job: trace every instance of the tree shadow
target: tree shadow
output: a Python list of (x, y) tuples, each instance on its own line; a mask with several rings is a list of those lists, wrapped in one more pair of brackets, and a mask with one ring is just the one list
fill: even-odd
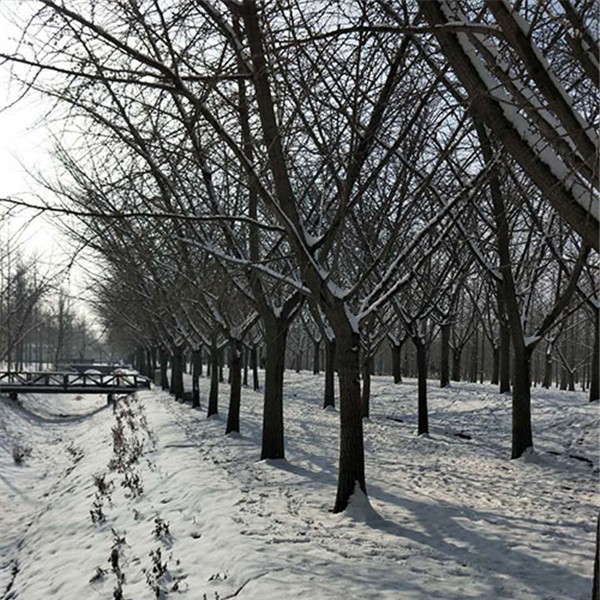
[[(510, 517), (494, 512), (477, 510), (456, 505), (422, 502), (394, 495), (371, 483), (367, 488), (372, 498), (409, 511), (414, 517), (413, 521), (422, 531), (404, 526), (385, 518), (368, 523), (368, 527), (423, 545), (455, 562), (474, 567), (480, 572), (482, 579), (488, 579), (490, 584), (500, 587), (506, 582), (506, 578), (519, 579), (534, 592), (545, 598), (550, 587), (540, 582), (557, 581), (570, 588), (585, 589), (588, 584), (588, 579), (556, 562), (550, 563), (515, 547), (516, 534), (505, 540), (494, 536), (492, 532), (488, 534), (477, 532), (464, 526), (460, 521), (473, 523), (485, 521), (496, 523), (500, 522), (514, 531), (524, 529), (533, 530), (535, 525), (549, 525), (548, 522), (518, 516)], [(570, 548), (561, 548), (561, 553), (569, 552), (579, 557), (582, 553), (574, 546)], [(525, 579), (526, 574), (532, 575)]]

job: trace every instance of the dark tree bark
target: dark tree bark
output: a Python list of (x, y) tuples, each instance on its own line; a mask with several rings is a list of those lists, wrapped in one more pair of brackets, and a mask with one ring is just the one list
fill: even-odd
[[(511, 263), (511, 257), (509, 248), (510, 231), (498, 172), (494, 166), (489, 184), (493, 204), (496, 227), (496, 238), (500, 260), (501, 283), (499, 283), (499, 311), (501, 324), (504, 320), (502, 316), (506, 313), (506, 321), (510, 329), (510, 337), (513, 356), (512, 426), (512, 449), (511, 458), (519, 458), (528, 448), (533, 447), (531, 419), (530, 365), (532, 349), (525, 345), (523, 328)], [(476, 120), (476, 128), (486, 162), (491, 163), (494, 155), (484, 127)]]
[(218, 369), (219, 361), (219, 351), (215, 342), (211, 345), (210, 360), (210, 369), (211, 381), (208, 406), (207, 414), (207, 418), (218, 413), (219, 376)]
[(257, 345), (253, 344), (251, 351), (251, 365), (253, 376), (253, 390), (255, 391), (259, 390), (258, 362), (258, 352)]
[(151, 354), (151, 350), (147, 348), (145, 349), (144, 350), (144, 355), (145, 368), (142, 374), (147, 377), (152, 377), (153, 375), (152, 371)]
[(287, 333), (289, 320), (273, 317), (264, 320), (266, 335), (266, 352), (262, 442), (261, 459), (280, 459), (285, 457), (284, 440), (283, 399), (283, 382), (285, 367), (285, 356)]
[(325, 378), (324, 401), (323, 408), (331, 407), (335, 407), (335, 396), (334, 383), (335, 371), (336, 349), (336, 343), (335, 339), (331, 340), (327, 339), (325, 341), (326, 346), (325, 369)]
[(146, 352), (144, 348), (138, 348), (136, 355), (136, 368), (142, 375), (146, 376), (148, 375), (148, 371), (146, 357)]
[(192, 352), (192, 408), (200, 408), (200, 399), (199, 380), (202, 361), (201, 350), (197, 349)]
[(241, 383), (242, 351), (242, 344), (240, 340), (233, 338), (230, 341), (230, 359), (229, 363), (230, 385), (230, 395), (228, 416), (226, 428), (226, 434), (234, 432), (239, 434), (240, 428)]
[(348, 500), (355, 490), (357, 484), (364, 493), (366, 493), (363, 432), (362, 411), (359, 378), (360, 369), (359, 354), (360, 343), (358, 334), (350, 331), (339, 332), (339, 328), (336, 332), (335, 350), (340, 390), (340, 418), (341, 428), (339, 462), (338, 488), (333, 512), (340, 512), (346, 509)]
[(452, 381), (461, 381), (461, 360), (462, 356), (463, 346), (452, 347)]
[(392, 361), (392, 365), (393, 379), (395, 384), (401, 383), (402, 381), (401, 356), (402, 344), (392, 342), (391, 345)]
[(428, 366), (427, 347), (420, 338), (413, 337), (412, 340), (416, 350), (417, 373), (418, 381), (418, 435), (429, 433), (428, 424), (427, 386), (427, 370)]
[(596, 544), (595, 553), (593, 574), (592, 595), (592, 600), (600, 600), (600, 514), (597, 519), (596, 534)]
[(319, 374), (320, 370), (320, 340), (315, 340), (313, 347), (313, 374)]
[(564, 365), (561, 367), (560, 374), (560, 384), (559, 389), (562, 391), (566, 391), (568, 386), (568, 379), (567, 370)]
[(173, 348), (172, 359), (171, 389), (170, 391), (178, 401), (183, 399), (184, 386), (183, 382), (184, 352), (183, 346), (179, 345)]
[(544, 377), (542, 380), (542, 387), (549, 389), (552, 385), (552, 344), (548, 344), (544, 353)]
[(497, 385), (499, 382), (500, 358), (500, 348), (495, 343), (492, 347), (492, 369), (491, 384)]
[(249, 354), (247, 346), (243, 346), (243, 377), (242, 384), (244, 387), (248, 387), (248, 382), (249, 360)]
[(175, 392), (176, 382), (175, 384), (177, 365), (176, 364), (176, 359), (174, 350), (172, 348), (170, 356), (171, 376), (169, 384), (169, 394), (173, 396)]
[(362, 414), (363, 418), (370, 418), (370, 401), (371, 377), (374, 360), (372, 355), (368, 354), (363, 357), (362, 366), (362, 388), (361, 392), (362, 406)]
[(511, 389), (511, 335), (510, 326), (506, 317), (505, 310), (504, 291), (499, 291), (498, 301), (501, 318), (500, 319), (500, 370), (499, 393), (509, 393)]
[(478, 330), (476, 330), (474, 336), (472, 340), (470, 352), (469, 371), (469, 381), (474, 384), (477, 380), (478, 353), (479, 341)]
[(513, 349), (514, 356), (513, 369), (512, 414), (512, 451), (511, 458), (518, 458), (529, 448), (533, 447), (531, 420), (531, 378), (530, 374), (531, 364), (531, 350), (523, 345), (521, 340), (521, 344), (514, 344)]
[(179, 400), (183, 400), (184, 392), (184, 383), (183, 378), (185, 367), (185, 356), (183, 347), (179, 346), (176, 350), (176, 352), (178, 363), (177, 376), (175, 384), (175, 397)]
[(480, 384), (484, 384), (485, 366), (485, 338), (486, 337), (482, 336), (481, 351), (481, 358), (479, 374), (480, 374), (479, 378)]
[(168, 367), (168, 354), (166, 350), (161, 347), (160, 350), (160, 370), (161, 374), (160, 383), (162, 391), (166, 391), (170, 389), (167, 371)]
[(590, 379), (590, 387), (589, 400), (594, 401), (600, 399), (600, 311), (596, 310), (594, 321), (594, 341)]
[(576, 391), (575, 384), (575, 370), (571, 369), (567, 369), (568, 391)]
[(150, 352), (150, 360), (151, 370), (150, 368), (151, 374), (149, 375), (153, 380), (154, 378), (154, 374), (157, 369), (157, 349), (154, 345)]
[(449, 361), (450, 357), (450, 343), (451, 323), (443, 323), (441, 326), (441, 345), (440, 368), (440, 387), (447, 387), (450, 383)]

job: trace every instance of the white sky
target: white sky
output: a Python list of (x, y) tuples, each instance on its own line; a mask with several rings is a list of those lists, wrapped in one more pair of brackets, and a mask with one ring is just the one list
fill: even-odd
[[(52, 168), (48, 152), (50, 147), (47, 132), (39, 121), (43, 111), (40, 100), (33, 97), (27, 97), (10, 107), (20, 92), (19, 86), (10, 82), (10, 65), (0, 65), (0, 138), (0, 198), (13, 197), (34, 203), (36, 193), (41, 194), (41, 189), (27, 172), (47, 171)], [(58, 258), (59, 235), (47, 220), (38, 218), (33, 221), (30, 226), (26, 226), (35, 213), (31, 211), (19, 211), (10, 221), (10, 229), (13, 236), (18, 230), (23, 244), (23, 250), (28, 253), (33, 251), (44, 255), (44, 259)], [(2, 51), (10, 52), (20, 32), (12, 23), (9, 15), (18, 7), (23, 5), (12, 0), (0, 0), (0, 47)], [(4, 238), (8, 234), (5, 225)], [(7, 205), (2, 205), (2, 213)]]
[[(54, 169), (50, 153), (52, 146), (49, 132), (43, 121), (43, 116), (47, 108), (46, 101), (38, 96), (30, 95), (11, 106), (20, 93), (20, 87), (10, 80), (10, 64), (0, 65), (0, 198), (16, 198), (35, 204), (41, 204), (41, 196), (51, 202), (47, 192), (35, 180), (31, 173), (42, 173), (52, 179)], [(9, 237), (19, 242), (20, 250), (26, 255), (35, 257), (41, 273), (62, 271), (69, 262), (73, 251), (68, 242), (53, 223), (56, 217), (41, 215), (34, 210), (21, 209), (14, 212), (8, 223), (0, 224), (0, 244), (4, 244)], [(11, 17), (17, 9), (21, 11), (29, 9), (36, 4), (15, 0), (0, 0), (0, 51), (8, 53), (13, 49), (21, 29), (14, 25)], [(78, 297), (83, 294), (85, 276), (81, 269), (75, 268), (62, 285), (70, 285), (72, 295)], [(5, 212), (6, 204), (1, 203), (0, 214)]]

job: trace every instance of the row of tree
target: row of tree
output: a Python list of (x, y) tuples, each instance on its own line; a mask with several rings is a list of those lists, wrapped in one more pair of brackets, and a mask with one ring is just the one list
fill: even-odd
[(0, 368), (21, 372), (24, 368), (42, 370), (55, 369), (60, 365), (94, 356), (100, 358), (105, 350), (97, 332), (88, 323), (86, 317), (79, 314), (66, 288), (60, 285), (62, 276), (41, 271), (36, 256), (27, 257), (22, 253), (20, 247), (8, 240), (0, 248)]
[[(590, 378), (592, 398), (598, 397), (598, 271), (597, 83), (593, 68), (598, 43), (590, 31), (594, 11), (588, 2), (525, 3), (424, 0), (401, 3), (273, 1), (259, 6), (252, 0), (220, 2), (207, 0), (156, 0), (73, 2), (39, 0), (15, 52), (8, 56), (17, 78), (54, 101), (64, 126), (56, 152), (60, 176), (43, 182), (59, 201), (69, 233), (103, 259), (95, 283), (96, 307), (117, 343), (138, 347), (140, 367), (161, 365), (165, 385), (167, 357), (171, 355), (173, 392), (180, 395), (185, 350), (189, 350), (198, 376), (201, 348), (210, 349), (212, 374), (217, 374), (220, 347), (229, 346), (231, 381), (227, 432), (239, 430), (242, 349), (263, 342), (265, 368), (262, 458), (284, 458), (283, 377), (288, 334), (298, 321), (325, 345), (327, 361), (337, 369), (341, 426), (338, 487), (334, 510), (343, 511), (357, 484), (366, 493), (362, 418), (368, 414), (369, 381), (374, 355), (384, 339), (390, 340), (394, 365), (406, 340), (414, 347), (418, 380), (418, 433), (428, 432), (427, 373), (433, 340), (439, 337), (441, 385), (450, 382), (450, 358), (479, 330), (493, 349), (501, 391), (513, 391), (513, 458), (533, 446), (530, 401), (532, 355), (541, 346), (560, 356), (558, 338), (583, 321), (595, 353)], [(216, 375), (211, 386), (208, 415), (217, 411)], [(326, 404), (333, 398), (333, 367), (326, 377)]]

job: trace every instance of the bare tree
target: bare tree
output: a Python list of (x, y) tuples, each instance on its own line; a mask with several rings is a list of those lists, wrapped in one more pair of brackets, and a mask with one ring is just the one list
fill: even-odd
[[(529, 16), (526, 2), (520, 9), (511, 7), (508, 2), (486, 1), (484, 9), (476, 13), (468, 10), (467, 3), (460, 2), (453, 6), (441, 0), (419, 0), (419, 6), (424, 16), (433, 28), (434, 35), (469, 99), (469, 109), (478, 121), (485, 124), (560, 214), (582, 237), (585, 243), (598, 250), (599, 201), (598, 196), (598, 149), (597, 124), (589, 120), (598, 116), (596, 87), (598, 78), (587, 66), (596, 63), (597, 41), (590, 32), (589, 25), (593, 21), (592, 4), (586, 4), (580, 13), (569, 1), (538, 5)], [(482, 24), (486, 33), (470, 33), (469, 26)], [(542, 19), (539, 12), (547, 12), (554, 18)], [(556, 16), (559, 4), (565, 12)]]

